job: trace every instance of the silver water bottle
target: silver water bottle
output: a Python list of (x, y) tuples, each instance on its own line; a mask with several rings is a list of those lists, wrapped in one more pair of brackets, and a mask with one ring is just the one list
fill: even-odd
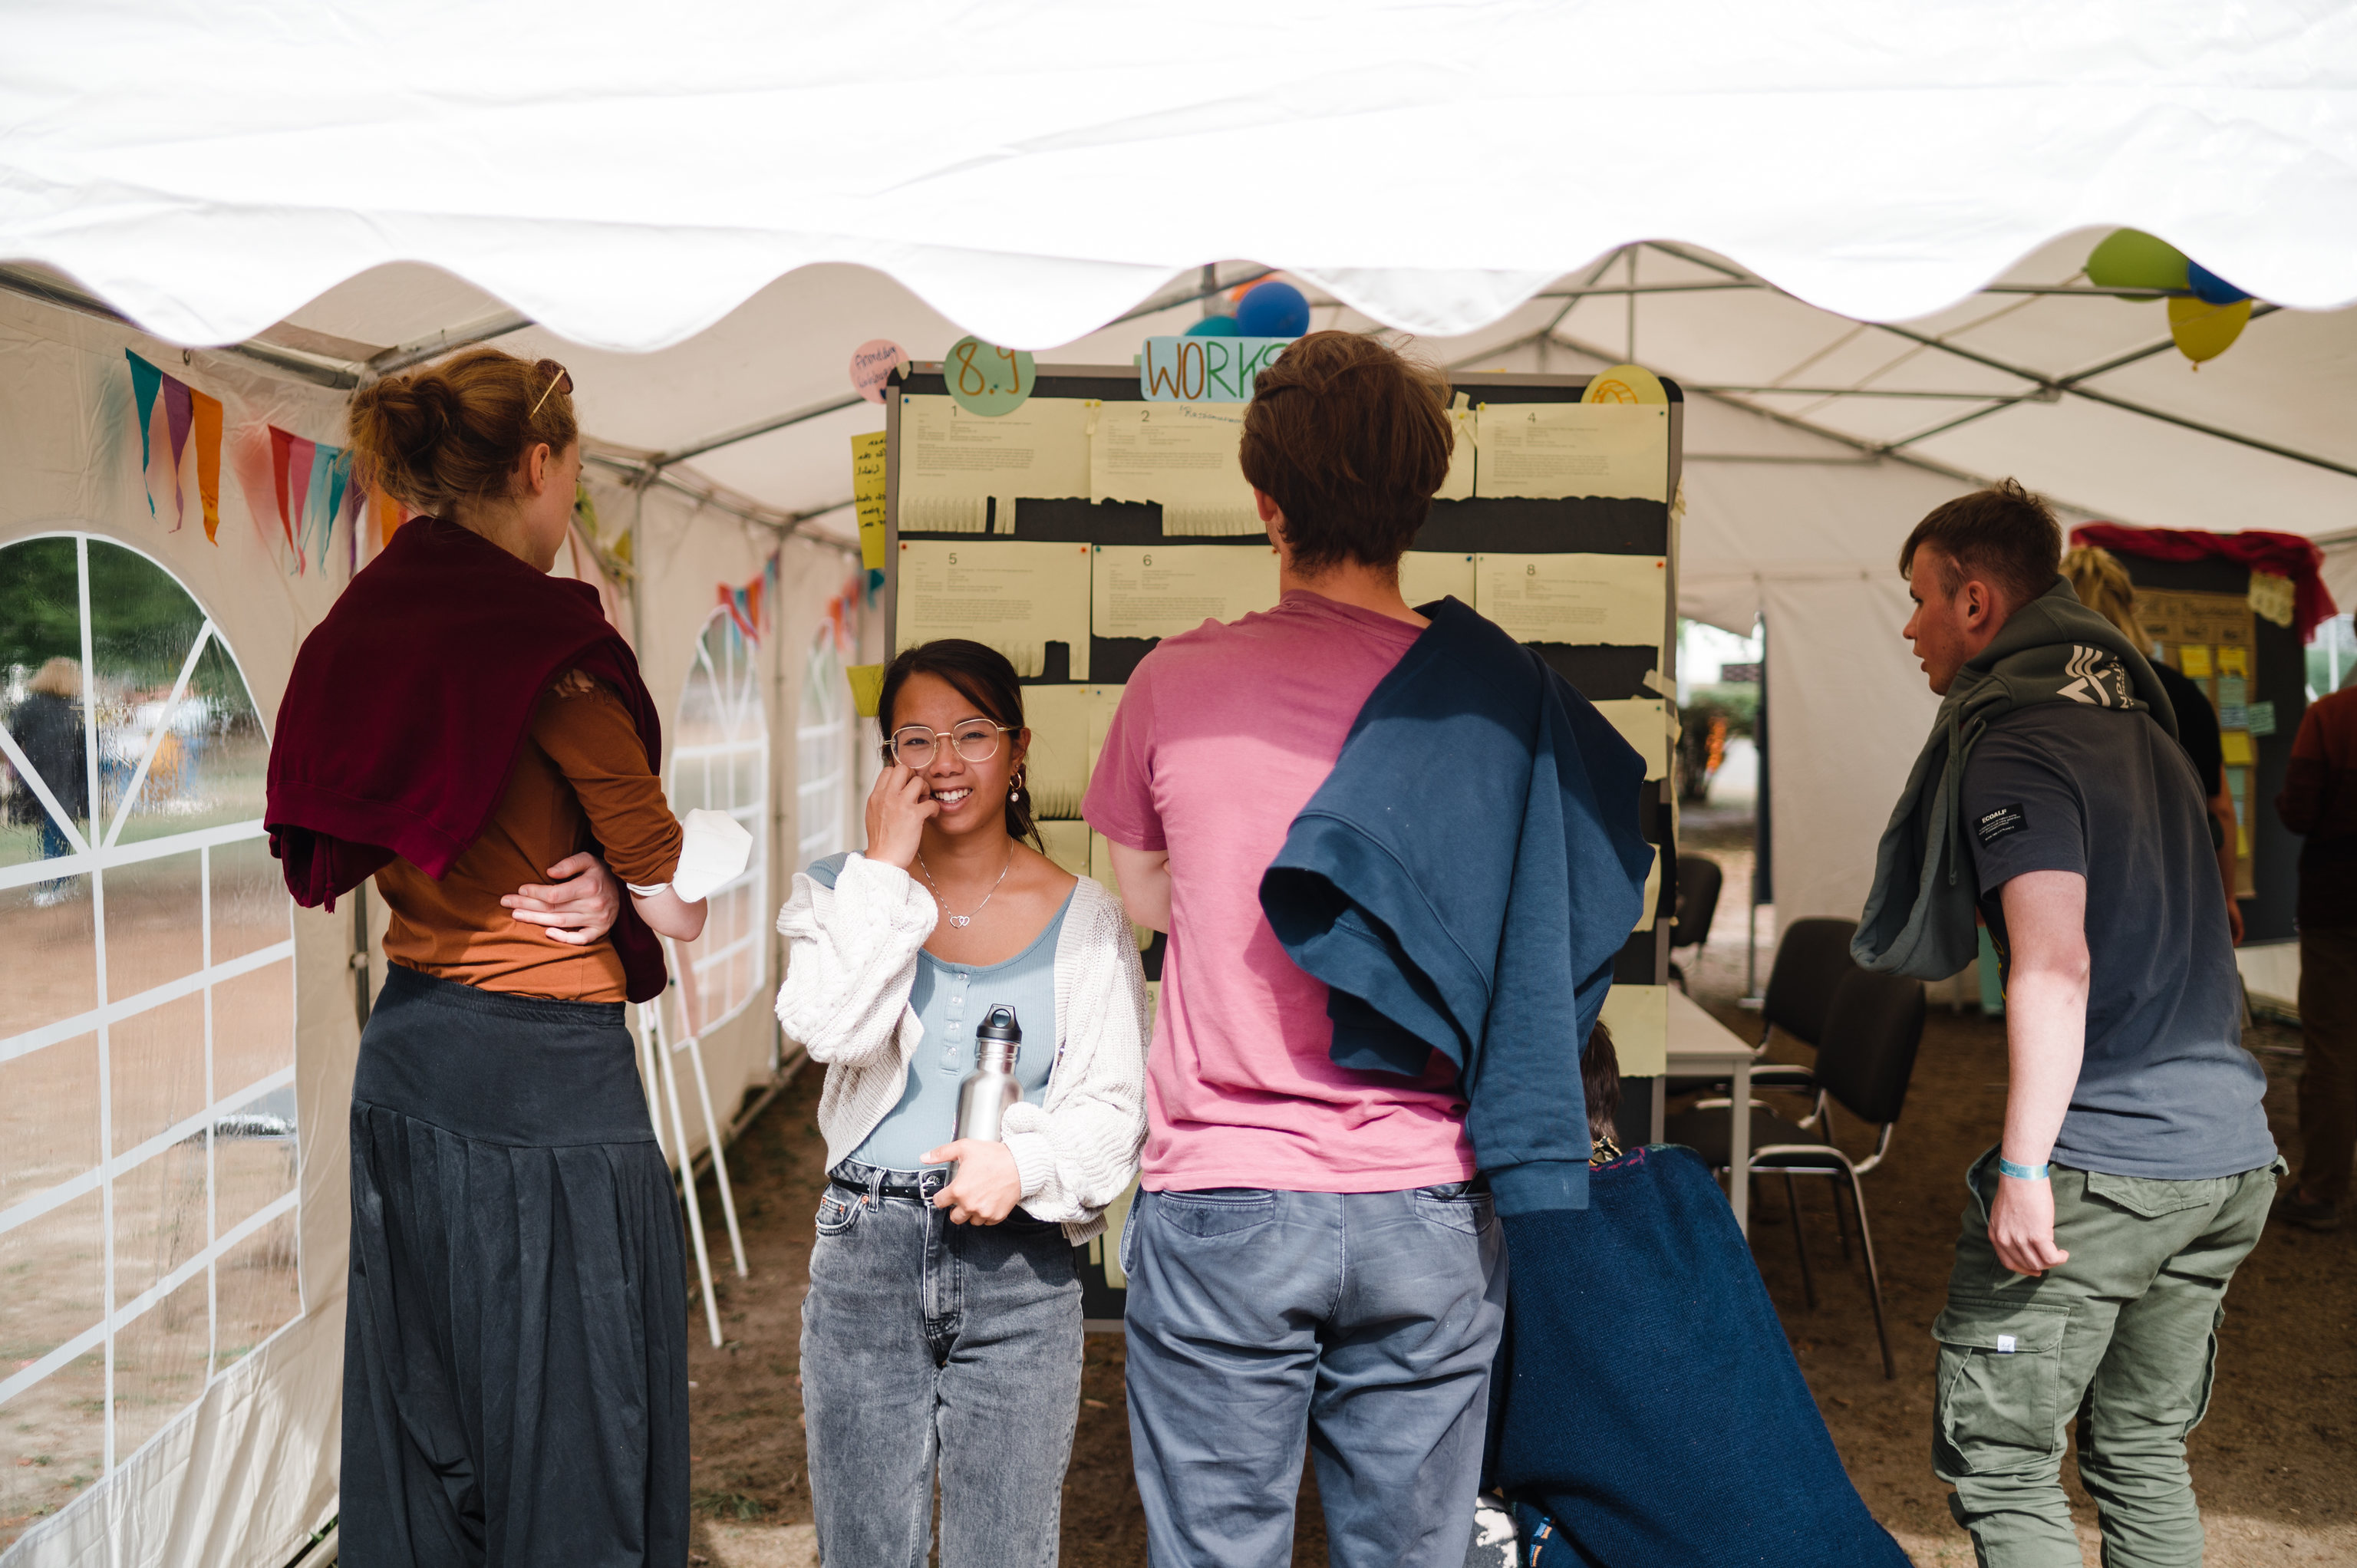
[(955, 1125), (955, 1138), (994, 1142), (1002, 1140), (1002, 1120), (1006, 1110), (1019, 1101), (1022, 1091), (1014, 1073), (1022, 1036), (1015, 1008), (1009, 1004), (993, 1004), (976, 1031), (977, 1068), (961, 1081)]

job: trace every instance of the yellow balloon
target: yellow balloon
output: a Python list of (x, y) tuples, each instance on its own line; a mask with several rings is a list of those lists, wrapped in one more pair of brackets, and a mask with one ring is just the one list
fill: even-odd
[(2251, 318), (2253, 301), (2247, 298), (2224, 306), (2212, 305), (2196, 298), (2179, 296), (2166, 301), (2171, 337), (2182, 353), (2196, 364), (2216, 357), (2234, 342)]
[(1661, 381), (1653, 373), (1633, 364), (1622, 364), (1611, 367), (1595, 375), (1588, 383), (1581, 401), (1586, 403), (1649, 404), (1665, 404), (1670, 401)]

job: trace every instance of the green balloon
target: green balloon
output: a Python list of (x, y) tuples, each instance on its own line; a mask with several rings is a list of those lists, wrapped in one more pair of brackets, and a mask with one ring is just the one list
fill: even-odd
[(2097, 244), (2087, 260), (2088, 281), (2102, 287), (2170, 289), (2182, 290), (2189, 287), (2188, 258), (2179, 250), (2155, 236), (2132, 229), (2119, 229)]

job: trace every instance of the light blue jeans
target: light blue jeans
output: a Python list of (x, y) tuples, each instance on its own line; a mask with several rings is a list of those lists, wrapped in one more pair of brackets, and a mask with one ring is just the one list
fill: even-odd
[(1463, 1568), (1470, 1536), (1485, 1433), (1491, 1366), (1501, 1334), (1507, 1283), (1503, 1238), (1486, 1192), (1451, 1186), (1351, 1195), (1254, 1189), (1140, 1193), (1125, 1230), (1127, 1395), (1137, 1481), (1146, 1517), (1152, 1568), (1280, 1568), (1290, 1562), (1304, 1431), (1315, 1462), (1334, 1568)]
[(809, 1461), (820, 1558), (827, 1568), (924, 1568), (928, 1559), (936, 1469), (941, 1491), (941, 1568), (1050, 1568), (1058, 1556), (1061, 1488), (1077, 1417), (1082, 1356), (1082, 1315), (1072, 1250), (1060, 1226), (1032, 1220), (1019, 1208), (999, 1226), (954, 1225), (923, 1202), (859, 1191), (834, 1181), (822, 1198), (803, 1314), (801, 1362)]

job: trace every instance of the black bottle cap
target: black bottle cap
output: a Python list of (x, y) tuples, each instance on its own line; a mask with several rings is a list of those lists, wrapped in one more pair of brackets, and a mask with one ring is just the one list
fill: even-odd
[(1008, 1041), (1019, 1044), (1023, 1036), (1015, 1008), (1007, 1004), (993, 1004), (975, 1032), (977, 1040)]

